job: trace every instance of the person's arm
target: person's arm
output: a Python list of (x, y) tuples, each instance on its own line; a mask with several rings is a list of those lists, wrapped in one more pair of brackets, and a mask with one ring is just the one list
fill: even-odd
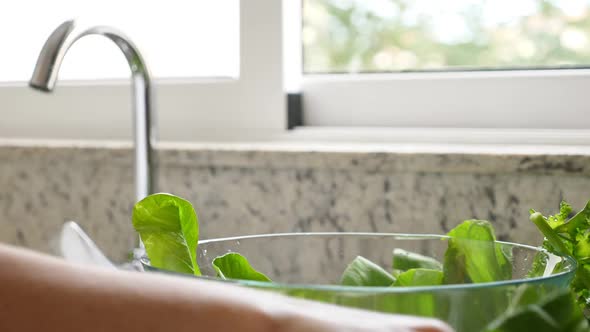
[(208, 332), (225, 331), (287, 332), (304, 331), (451, 331), (447, 326), (436, 320), (373, 313), (285, 297), (277, 294), (209, 281), (148, 273), (126, 272), (74, 265), (56, 258), (0, 244), (0, 331), (23, 331), (64, 332), (83, 331), (87, 332), (110, 331), (138, 332), (159, 331), (204, 331)]

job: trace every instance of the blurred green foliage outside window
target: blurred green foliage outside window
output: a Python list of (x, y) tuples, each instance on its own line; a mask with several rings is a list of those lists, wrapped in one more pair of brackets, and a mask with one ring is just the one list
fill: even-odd
[(590, 67), (590, 0), (304, 0), (302, 37), (303, 41), (304, 69), (305, 73), (338, 73), (448, 70), (550, 68)]

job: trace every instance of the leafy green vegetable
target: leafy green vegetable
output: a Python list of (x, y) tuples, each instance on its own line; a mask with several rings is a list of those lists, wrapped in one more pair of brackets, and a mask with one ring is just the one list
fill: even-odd
[(226, 254), (215, 258), (212, 263), (215, 270), (216, 270), (217, 276), (223, 279), (234, 279), (271, 282), (267, 276), (253, 268), (245, 257), (237, 253), (228, 253)]
[(403, 286), (407, 287), (412, 286), (429, 286), (442, 285), (443, 279), (443, 275), (442, 271), (438, 270), (420, 268), (408, 270), (398, 275), (396, 280), (393, 286)]
[(578, 303), (582, 308), (589, 309), (590, 297), (590, 202), (578, 213), (568, 220), (568, 216), (572, 213), (572, 207), (563, 201), (560, 206), (560, 212), (555, 215), (546, 217), (532, 209), (530, 219), (537, 227), (545, 237), (543, 247), (556, 255), (573, 257), (577, 261), (578, 265), (574, 279), (571, 284), (571, 288), (577, 298)]
[(381, 267), (367, 259), (361, 256), (357, 256), (347, 267), (343, 273), (341, 279), (341, 284), (349, 286), (390, 286), (395, 282), (395, 278)]
[[(466, 220), (448, 233), (449, 237), (443, 265), (443, 284), (452, 284), (486, 282), (511, 279), (512, 273), (512, 258), (511, 247), (497, 243), (493, 228), (489, 222), (480, 220)], [(456, 318), (454, 327), (459, 331), (480, 331), (490, 321), (490, 317), (496, 317), (505, 311), (509, 301), (509, 295), (505, 288), (497, 287), (466, 290), (456, 294), (457, 298), (450, 296), (450, 303), (443, 309), (449, 312), (443, 316), (450, 317), (456, 317), (456, 315), (464, 315), (465, 311), (456, 309), (453, 304), (456, 300), (464, 304), (469, 303), (470, 308), (468, 317)]]
[(404, 250), (404, 249), (397, 248), (393, 250), (393, 258), (392, 265), (394, 270), (398, 270), (405, 271), (418, 268), (437, 270), (442, 271), (443, 265), (439, 262), (433, 258), (416, 253)]
[[(573, 210), (571, 205), (564, 201), (563, 200), (560, 204), (559, 214), (558, 212), (557, 214), (547, 217), (547, 221), (551, 227), (552, 228), (556, 228), (561, 226), (565, 223), (566, 223), (569, 217)], [(574, 224), (570, 224), (567, 228), (572, 227), (570, 226)], [(530, 213), (534, 213), (534, 211)]]
[(517, 332), (524, 331), (547, 332), (581, 332), (589, 330), (588, 323), (569, 291), (563, 289), (556, 291), (540, 300), (535, 295), (537, 292), (531, 289), (528, 293), (526, 290), (519, 296), (515, 296), (515, 301), (520, 303), (511, 305), (506, 312), (494, 321), (488, 326), (487, 331), (494, 332)]
[(572, 210), (571, 206), (567, 202), (562, 202), (560, 206), (560, 213), (555, 216), (549, 216), (549, 221), (557, 220), (562, 224), (560, 225), (551, 226), (559, 233), (565, 233), (571, 236), (577, 234), (581, 230), (586, 230), (590, 228), (590, 200), (584, 208), (570, 219), (567, 219)]
[(549, 251), (561, 256), (567, 256), (572, 254), (572, 250), (571, 246), (566, 246), (559, 234), (554, 230), (552, 228), (542, 214), (537, 212), (531, 214), (530, 219), (545, 236), (546, 240), (544, 245)]
[(540, 277), (544, 275), (546, 269), (548, 258), (547, 254), (543, 252), (538, 252), (535, 256), (531, 268), (527, 274), (527, 278), (529, 278)]
[(493, 228), (489, 222), (481, 220), (466, 220), (449, 232), (448, 248), (446, 252), (443, 267), (445, 284), (452, 284), (470, 282), (477, 283), (511, 279), (512, 273), (511, 254), (508, 248), (494, 242), (496, 240)]
[[(532, 288), (519, 289), (513, 294), (505, 288), (487, 288), (464, 290), (455, 297), (447, 297), (445, 293), (432, 292), (400, 293), (393, 297), (386, 294), (343, 298), (338, 300), (339, 304), (363, 308), (374, 307), (387, 312), (411, 314), (447, 319), (453, 322), (458, 331), (479, 331), (490, 321), (490, 317), (499, 317), (489, 326), (489, 331), (506, 332), (533, 330), (537, 332), (570, 331), (579, 332), (589, 330), (579, 308), (567, 293), (553, 293), (548, 297), (545, 292)], [(480, 220), (466, 220), (449, 232), (448, 247), (442, 264), (433, 258), (400, 249), (394, 249), (392, 264), (396, 278), (376, 264), (361, 256), (356, 257), (346, 268), (341, 278), (341, 284), (352, 286), (432, 286), (444, 284), (491, 282), (512, 279), (512, 254), (510, 246), (497, 243), (493, 228), (489, 222)], [(170, 271), (200, 275), (196, 259), (196, 250), (199, 232), (197, 216), (191, 204), (182, 198), (168, 194), (154, 194), (136, 204), (133, 211), (133, 224), (143, 241), (152, 266)], [(578, 269), (571, 286), (579, 305), (584, 308), (590, 299), (590, 202), (577, 214), (568, 220), (573, 208), (563, 201), (558, 214), (547, 217), (531, 209), (531, 219), (545, 236), (543, 246), (554, 254), (574, 257), (578, 263)], [(213, 267), (219, 278), (272, 282), (267, 276), (253, 268), (245, 257), (237, 253), (229, 253), (213, 259)], [(334, 301), (334, 294), (327, 290), (323, 292), (305, 289), (294, 289), (289, 291), (289, 295), (329, 302)], [(547, 266), (547, 256), (539, 253), (534, 259), (529, 277), (542, 276)], [(464, 312), (455, 306), (468, 303), (471, 310), (469, 318), (458, 317)], [(556, 264), (554, 272), (564, 268), (568, 264)]]
[(196, 261), (196, 250), (199, 232), (197, 216), (190, 202), (176, 196), (168, 194), (154, 194), (143, 199), (134, 206), (132, 219), (135, 230), (139, 233), (144, 245), (152, 266), (170, 271), (200, 275), (200, 271)]

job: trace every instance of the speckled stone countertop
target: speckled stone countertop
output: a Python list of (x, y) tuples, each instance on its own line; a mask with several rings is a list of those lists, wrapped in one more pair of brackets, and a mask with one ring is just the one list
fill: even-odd
[[(202, 238), (274, 232), (310, 231), (353, 231), (443, 233), (462, 220), (472, 218), (488, 219), (494, 223), (501, 239), (534, 244), (541, 239), (528, 218), (528, 209), (556, 209), (563, 198), (580, 208), (590, 197), (590, 149), (586, 147), (512, 147), (474, 146), (468, 147), (339, 145), (283, 144), (227, 144), (161, 144), (158, 148), (158, 190), (182, 196), (193, 202), (199, 215)], [(0, 241), (54, 253), (56, 237), (63, 221), (76, 220), (114, 260), (125, 260), (136, 239), (130, 220), (133, 197), (133, 154), (129, 144), (107, 143), (2, 141), (0, 145)]]

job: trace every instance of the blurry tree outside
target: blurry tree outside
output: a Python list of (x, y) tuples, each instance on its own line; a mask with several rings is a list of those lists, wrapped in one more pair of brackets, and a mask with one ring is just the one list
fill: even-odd
[(428, 70), (471, 69), (553, 68), (590, 66), (590, 0), (303, 0), (303, 39), (304, 69), (305, 73), (334, 73), (416, 71)]

